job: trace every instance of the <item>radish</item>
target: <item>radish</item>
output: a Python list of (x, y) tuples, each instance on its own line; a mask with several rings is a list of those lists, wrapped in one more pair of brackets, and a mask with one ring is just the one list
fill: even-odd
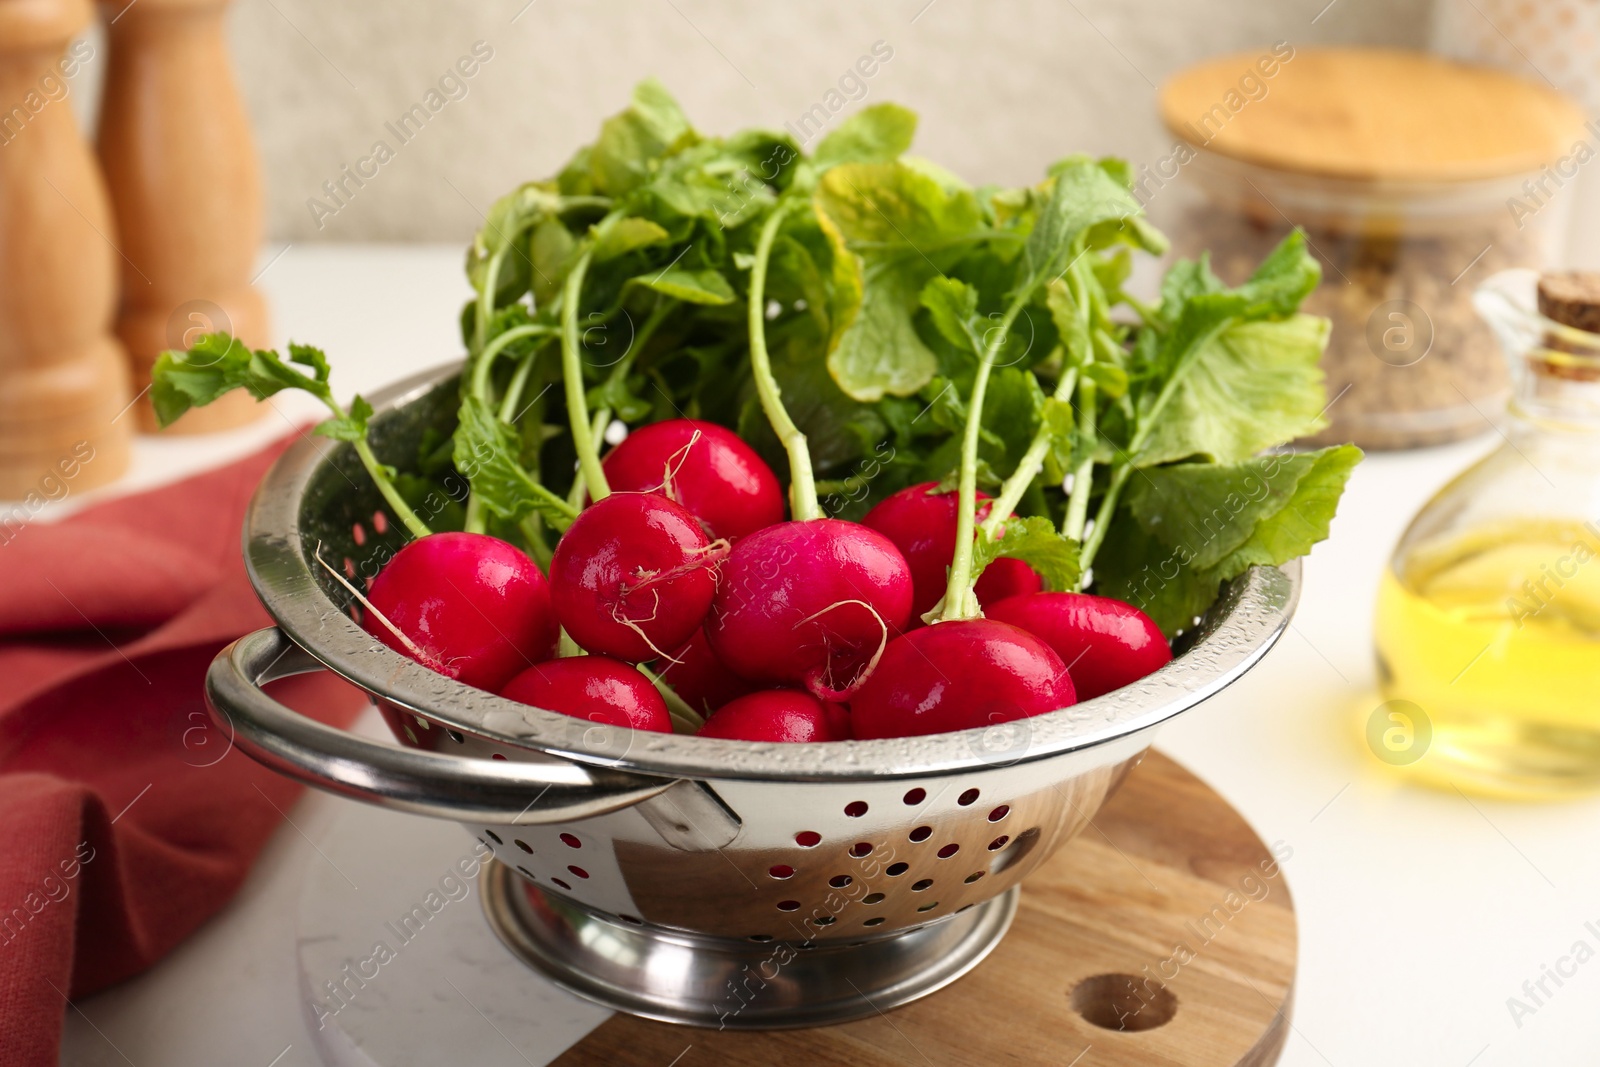
[(808, 742), (847, 740), (849, 736), (835, 712), (811, 695), (795, 690), (782, 689), (757, 692), (738, 698), (711, 715), (698, 732), (698, 736), (761, 742)]
[(777, 477), (748, 444), (727, 429), (712, 423), (687, 419), (673, 419), (644, 426), (632, 432), (605, 456), (602, 466), (612, 491), (657, 492), (680, 504), (700, 521), (711, 537), (734, 540), (784, 519), (784, 502)]
[(731, 671), (712, 652), (703, 629), (696, 631), (687, 644), (677, 649), (663, 663), (659, 672), (660, 679), (677, 693), (691, 709), (703, 715), (708, 715), (729, 702), (754, 691), (754, 686)]
[(1139, 609), (1117, 599), (1086, 594), (1045, 592), (1008, 598), (986, 608), (987, 617), (1020, 627), (1047, 643), (1067, 665), (1081, 700), (1105, 694), (1144, 677), (1171, 660), (1171, 650), (1159, 627)]
[(1001, 557), (989, 562), (973, 587), (981, 608), (987, 609), (989, 605), (1010, 597), (1040, 592), (1044, 585), (1042, 577), (1023, 561), (1007, 557)]
[(714, 567), (727, 548), (726, 542), (710, 542), (692, 514), (666, 498), (652, 494), (622, 493), (605, 497), (582, 511), (557, 544), (551, 564), (551, 587), (557, 617), (571, 638), (587, 651), (634, 662), (656, 658), (686, 642), (704, 620), (716, 586)]
[(836, 735), (835, 739), (848, 739), (853, 736), (848, 705), (839, 702), (823, 701), (826, 711), (831, 732)]
[(672, 724), (665, 701), (647, 678), (628, 664), (606, 656), (590, 655), (555, 659), (530, 667), (511, 679), (500, 693), (507, 699), (602, 724), (666, 733), (672, 732)]
[(1060, 657), (1041, 640), (1014, 626), (982, 618), (940, 623), (911, 632), (891, 642), (873, 673), (850, 701), (852, 732), (857, 739), (900, 737), (979, 728), (1060, 709), (1075, 704), (1076, 695), (1070, 675)]
[(577, 324), (582, 285), (597, 238), (615, 222), (615, 211), (596, 226), (563, 285), (561, 316), (562, 373), (570, 426), (583, 488), (593, 502), (579, 514), (557, 544), (551, 563), (551, 587), (557, 615), (567, 634), (584, 650), (634, 662), (667, 656), (666, 650), (683, 645), (702, 624), (715, 588), (715, 566), (728, 548), (727, 541), (710, 541), (695, 516), (667, 497), (646, 492), (626, 492), (613, 495), (595, 441), (598, 430), (589, 425)]
[[(1076, 702), (1076, 691), (1063, 659), (1043, 640), (1009, 623), (983, 618), (974, 586), (978, 453), (985, 396), (997, 356), (1022, 308), (1052, 276), (1055, 264), (1085, 242), (1086, 224), (1075, 229), (1036, 230), (1029, 240), (1016, 285), (994, 329), (967, 331), (977, 362), (966, 404), (967, 413), (962, 435), (952, 556), (941, 607), (931, 626), (902, 635), (889, 643), (876, 667), (851, 699), (852, 731), (857, 738), (911, 736), (980, 727), (1064, 708)], [(993, 539), (1014, 508), (1022, 492), (1013, 483), (993, 505), (984, 530)], [(1054, 210), (1066, 184), (1058, 184), (1051, 203)]]
[(892, 634), (904, 628), (911, 617), (913, 583), (909, 566), (890, 540), (863, 525), (821, 518), (773, 525), (739, 541), (723, 564), (721, 578), (705, 628), (712, 652), (736, 674), (755, 682), (802, 685), (820, 699), (846, 699)]
[(718, 658), (736, 673), (752, 681), (802, 685), (819, 699), (845, 699), (869, 670), (891, 633), (903, 628), (911, 615), (912, 583), (909, 566), (891, 541), (866, 526), (822, 517), (806, 438), (784, 408), (766, 344), (764, 288), (773, 245), (784, 218), (805, 201), (793, 199), (780, 203), (762, 226), (752, 264), (747, 309), (752, 379), (760, 405), (790, 460), (792, 521), (769, 526), (739, 540), (728, 557), (706, 627), (707, 640)]
[[(861, 522), (885, 535), (901, 550), (910, 566), (914, 582), (913, 623), (934, 608), (945, 592), (956, 542), (958, 494), (939, 490), (938, 483), (926, 482), (895, 492), (872, 508)], [(1040, 590), (1043, 581), (1025, 562), (1003, 557), (988, 564), (974, 588), (981, 606), (1008, 596)], [(978, 520), (985, 518), (989, 510), (987, 504), (978, 510)], [(988, 494), (976, 491), (976, 500), (989, 500)]]
[(418, 538), (400, 549), (373, 581), (367, 595), (366, 629), (389, 647), (445, 675), (469, 685), (495, 691), (520, 670), (553, 656), (558, 633), (549, 584), (532, 559), (510, 544), (484, 534), (445, 532)]

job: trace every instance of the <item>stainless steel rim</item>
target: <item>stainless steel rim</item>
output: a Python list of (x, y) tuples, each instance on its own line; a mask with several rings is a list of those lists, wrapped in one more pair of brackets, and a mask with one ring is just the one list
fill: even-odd
[(206, 677), (206, 700), (213, 716), (243, 752), (277, 772), (337, 794), (425, 816), (471, 822), (530, 825), (587, 818), (638, 804), (671, 788), (671, 782), (555, 760), (513, 762), (464, 758), (374, 742), (320, 723), (283, 706), (260, 688), (266, 682), (323, 668), (275, 628), (269, 627), (236, 640), (215, 658)]
[[(921, 777), (1029, 762), (1101, 745), (1152, 727), (1216, 694), (1243, 674), (1269, 650), (1287, 626), (1300, 592), (1299, 562), (1276, 568), (1256, 568), (1229, 585), (1182, 655), (1140, 682), (1104, 696), (1007, 726), (1005, 747), (997, 754), (990, 729), (911, 738), (794, 745), (773, 745), (651, 734), (617, 752), (595, 753), (583, 720), (523, 705), (445, 678), (378, 643), (350, 619), (313, 576), (315, 546), (303, 544), (300, 512), (309, 482), (324, 462), (351, 462), (349, 445), (306, 436), (279, 459), (256, 491), (243, 533), (246, 565), (263, 605), (290, 639), (331, 670), (404, 709), (502, 743), (536, 750), (581, 764), (666, 778), (778, 781), (858, 781)], [(411, 378), (373, 396), (377, 427), (407, 404), (446, 384), (460, 369), (451, 363)]]
[(497, 861), (489, 861), (480, 877), (480, 893), (490, 926), (513, 953), (564, 989), (609, 1008), (666, 1022), (720, 1029), (777, 1029), (828, 1025), (871, 1016), (944, 988), (976, 967), (1002, 940), (1017, 911), (1019, 890), (1015, 888), (962, 912), (921, 927), (853, 942), (754, 942), (704, 936), (623, 922), (532, 886)]

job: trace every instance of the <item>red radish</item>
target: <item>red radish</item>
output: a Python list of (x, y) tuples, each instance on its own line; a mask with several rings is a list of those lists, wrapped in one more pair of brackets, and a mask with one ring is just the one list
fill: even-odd
[(823, 518), (774, 524), (739, 541), (724, 563), (721, 580), (705, 627), (710, 646), (720, 660), (741, 677), (762, 683), (799, 684), (820, 699), (841, 699), (851, 693), (889, 635), (901, 630), (911, 616), (912, 577), (904, 557), (886, 537), (859, 524)]
[(903, 628), (910, 617), (913, 590), (910, 566), (890, 540), (865, 526), (822, 517), (806, 437), (785, 409), (767, 348), (765, 286), (768, 264), (783, 220), (807, 202), (801, 197), (786, 197), (763, 222), (752, 258), (746, 305), (751, 381), (762, 410), (788, 457), (793, 521), (768, 526), (740, 539), (729, 555), (706, 627), (707, 638), (717, 657), (737, 674), (754, 681), (801, 686), (824, 701), (847, 698), (871, 668), (890, 634)]
[(1073, 683), (1062, 660), (1043, 641), (1009, 624), (982, 618), (940, 623), (912, 631), (892, 641), (872, 674), (852, 698), (850, 714), (854, 736), (859, 739), (903, 737), (979, 728), (1052, 711), (1072, 705), (1076, 699)]
[(1040, 592), (1043, 588), (1043, 578), (1023, 561), (1006, 557), (1000, 557), (990, 562), (980, 575), (974, 587), (974, 591), (981, 606), (985, 608), (992, 604), (1009, 597)]
[(827, 706), (808, 693), (783, 689), (757, 692), (735, 699), (711, 715), (697, 732), (698, 736), (761, 742), (811, 742), (845, 740), (850, 737)]
[(1081, 700), (1099, 696), (1142, 678), (1171, 660), (1170, 646), (1158, 626), (1140, 610), (1120, 600), (1087, 594), (1046, 592), (1008, 598), (986, 608), (986, 616), (1022, 628), (1047, 643), (1067, 665)]
[(364, 614), (364, 627), (384, 644), (449, 677), (482, 689), (496, 690), (519, 671), (554, 655), (557, 628), (549, 584), (534, 562), (514, 546), (485, 534), (446, 532), (421, 537), (400, 549), (373, 581), (367, 595), (371, 610)]
[(718, 660), (708, 644), (704, 631), (699, 629), (687, 644), (673, 652), (671, 658), (663, 660), (659, 675), (693, 710), (707, 715), (731, 701), (754, 691), (755, 686), (736, 675)]
[(837, 735), (837, 739), (847, 739), (853, 736), (850, 723), (849, 710), (848, 706), (840, 702), (823, 701), (827, 713), (830, 730)]
[(634, 667), (610, 657), (592, 655), (554, 659), (531, 667), (514, 677), (503, 689), (501, 695), (514, 701), (603, 724), (664, 733), (672, 733), (672, 725), (666, 704), (651, 682)]
[[(940, 491), (937, 482), (926, 482), (898, 491), (877, 504), (862, 520), (863, 524), (882, 533), (900, 549), (911, 568), (914, 583), (913, 626), (937, 604), (946, 591), (948, 570), (955, 552), (958, 496), (954, 491)], [(1042, 588), (1042, 581), (1034, 571), (1021, 561), (1004, 558), (993, 561), (980, 577), (974, 589), (981, 604)], [(989, 508), (982, 505), (976, 514), (979, 522), (986, 518)], [(991, 499), (979, 490), (977, 500)]]
[(699, 519), (712, 538), (736, 539), (784, 519), (784, 498), (776, 475), (748, 444), (726, 428), (712, 423), (687, 419), (673, 419), (644, 426), (632, 432), (605, 456), (602, 466), (612, 492), (655, 492), (674, 500)]
[(685, 643), (704, 620), (716, 586), (714, 567), (727, 545), (710, 542), (692, 514), (663, 496), (622, 492), (607, 497), (583, 510), (557, 544), (551, 566), (551, 585), (557, 616), (569, 635), (585, 650), (634, 662), (655, 658)]

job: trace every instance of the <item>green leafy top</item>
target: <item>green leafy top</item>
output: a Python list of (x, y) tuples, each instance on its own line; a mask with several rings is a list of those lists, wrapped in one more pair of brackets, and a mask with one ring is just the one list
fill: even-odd
[[(953, 562), (948, 618), (974, 610), (964, 590), (995, 557), (1024, 558), (1055, 588), (1100, 590), (1142, 606), (1171, 634), (1190, 626), (1224, 583), (1252, 565), (1283, 563), (1325, 536), (1355, 449), (1279, 455), (1278, 447), (1321, 428), (1326, 399), (1318, 364), (1328, 324), (1297, 310), (1321, 275), (1300, 234), (1291, 234), (1249, 278), (1224, 281), (1205, 260), (1172, 264), (1152, 304), (1125, 291), (1135, 256), (1162, 254), (1166, 241), (1141, 215), (1126, 163), (1076, 156), (1059, 161), (1034, 186), (974, 188), (935, 164), (909, 156), (917, 118), (894, 104), (871, 105), (836, 123), (808, 156), (786, 133), (754, 129), (719, 138), (697, 132), (661, 84), (649, 80), (554, 177), (520, 185), (492, 206), (466, 254), (471, 297), (460, 318), (467, 362), (454, 441), (433, 441), (425, 455), (376, 457), (366, 441), (367, 404), (334, 402), (322, 353), (292, 344), (285, 359), (217, 334), (158, 362), (151, 396), (163, 420), (236, 388), (263, 398), (290, 387), (318, 395), (333, 415), (318, 431), (353, 443), (397, 514), (425, 530), (407, 506), (455, 469), (473, 491), (460, 523), (523, 543), (540, 560), (586, 496), (604, 495), (597, 452), (607, 425), (689, 416), (733, 426), (784, 476), (803, 457), (826, 511), (854, 519), (889, 492), (933, 480), (961, 491), (967, 513), (980, 486), (998, 498)], [(752, 303), (765, 340), (764, 370), (796, 432), (781, 441), (763, 416), (749, 345)], [(762, 285), (751, 302), (758, 258)]]
[(430, 532), (395, 486), (393, 470), (378, 461), (367, 442), (368, 422), (374, 412), (370, 404), (357, 394), (347, 410), (335, 401), (328, 383), (330, 369), (325, 355), (319, 348), (290, 343), (288, 363), (274, 350), (252, 350), (225, 332), (203, 334), (189, 350), (162, 352), (152, 369), (151, 402), (161, 426), (169, 426), (192, 407), (203, 406), (232, 391), (242, 389), (261, 401), (286, 389), (302, 390), (320, 399), (333, 415), (315, 428), (315, 433), (350, 443), (387, 502), (414, 535), (423, 536)]

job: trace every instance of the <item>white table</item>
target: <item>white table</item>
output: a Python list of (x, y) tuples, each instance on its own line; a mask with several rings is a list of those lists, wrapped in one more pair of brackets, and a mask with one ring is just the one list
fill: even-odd
[[(1302, 942), (1293, 1031), (1282, 1063), (1294, 1067), (1574, 1065), (1600, 1063), (1600, 958), (1588, 961), (1518, 1026), (1506, 1002), (1581, 941), (1600, 951), (1600, 800), (1517, 806), (1399, 783), (1366, 749), (1360, 728), (1375, 705), (1369, 623), (1377, 581), (1388, 552), (1411, 515), (1438, 486), (1492, 443), (1493, 435), (1461, 446), (1370, 458), (1355, 474), (1331, 538), (1307, 561), (1305, 594), (1291, 633), (1245, 681), (1165, 730), (1158, 744), (1207, 780), (1249, 818), (1264, 840), (1293, 847), (1285, 867), (1298, 909)], [(62, 1064), (155, 1067), (317, 1067), (294, 963), (297, 899), (311, 867), (327, 862), (312, 845), (349, 813), (349, 802), (311, 793), (295, 808), (232, 904), (151, 972), (68, 1012)], [(326, 347), (340, 395), (373, 388), (458, 353), (457, 312), (466, 295), (459, 247), (290, 247), (262, 276), (281, 334)], [(244, 430), (211, 437), (140, 441), (124, 491), (156, 484), (242, 455), (319, 410), (302, 397), (283, 397), (281, 411)], [(405, 817), (373, 823), (402, 851), (417, 834)], [(526, 1045), (511, 1062), (544, 1063), (558, 1051)], [(62, 515), (82, 500), (53, 506)]]

